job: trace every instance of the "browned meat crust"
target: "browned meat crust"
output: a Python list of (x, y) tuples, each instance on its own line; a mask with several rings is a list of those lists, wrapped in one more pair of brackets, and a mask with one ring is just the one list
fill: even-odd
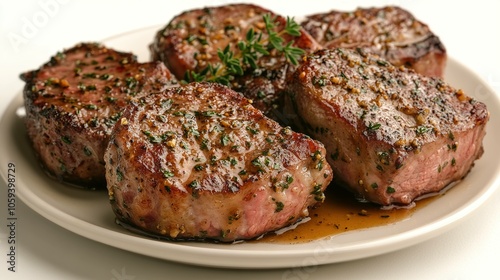
[[(263, 19), (263, 15), (269, 14), (280, 23), (278, 32), (284, 28), (286, 19), (264, 8), (249, 4), (234, 4), (186, 11), (177, 16), (156, 34), (154, 41), (150, 47), (153, 60), (163, 61), (173, 72), (179, 80), (185, 79), (186, 72), (191, 71), (199, 73), (209, 65), (216, 65), (221, 62), (217, 52), (229, 45), (236, 56), (240, 52), (237, 46), (238, 41), (244, 41), (248, 30), (252, 28), (257, 32), (263, 32), (263, 40), (267, 40), (267, 35), (264, 31), (265, 25)], [(257, 62), (257, 69), (247, 71), (243, 77), (238, 77), (228, 86), (254, 101), (253, 105), (269, 116), (274, 116), (270, 113), (279, 103), (286, 76), (292, 72), (295, 67), (287, 62), (285, 58), (271, 51), (271, 54), (260, 58)], [(285, 36), (285, 44), (292, 41), (293, 45), (307, 51), (317, 50), (319, 46), (306, 31), (301, 30), (301, 35), (297, 37)]]
[(365, 51), (375, 53), (396, 66), (404, 65), (423, 75), (438, 77), (443, 77), (446, 63), (446, 51), (444, 46), (437, 36), (433, 33), (427, 25), (416, 19), (410, 12), (398, 7), (388, 6), (380, 8), (359, 8), (352, 12), (332, 11), (308, 16), (302, 25), (316, 40), (326, 48), (365, 48)]
[(39, 69), (22, 74), (21, 77), (26, 83), (24, 90), (24, 99), (27, 115), (25, 120), (28, 136), (32, 143), (36, 154), (47, 172), (59, 179), (92, 188), (105, 185), (105, 174), (103, 155), (112, 127), (122, 114), (122, 109), (135, 97), (159, 91), (175, 83), (175, 79), (161, 62), (138, 63), (133, 54), (114, 51), (96, 43), (82, 43), (57, 54)]
[(440, 79), (422, 76), (408, 69), (395, 67), (379, 57), (350, 49), (321, 50), (309, 56), (288, 81), (287, 91), (288, 95), (287, 110), (292, 111), (306, 124), (303, 132), (324, 143), (329, 154), (328, 158), (337, 179), (344, 183), (360, 197), (381, 204), (408, 204), (417, 197), (426, 193), (438, 191), (452, 182), (459, 180), (468, 173), (476, 159), (480, 157), (483, 151), (482, 141), (489, 116), (486, 105), (469, 97), (461, 90), (455, 89)]
[(111, 203), (118, 220), (132, 225), (144, 231), (170, 239), (208, 239), (224, 241), (253, 238), (291, 224), (308, 215), (308, 208), (324, 199), (323, 191), (332, 179), (331, 169), (325, 159), (325, 151), (322, 144), (288, 128), (284, 128), (266, 117), (239, 94), (224, 86), (212, 83), (194, 83), (186, 86), (168, 90), (161, 94), (148, 96), (129, 106), (115, 127), (105, 156), (108, 186)]

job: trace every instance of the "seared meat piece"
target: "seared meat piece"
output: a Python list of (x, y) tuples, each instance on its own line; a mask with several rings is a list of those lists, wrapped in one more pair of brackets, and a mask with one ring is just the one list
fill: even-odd
[(446, 49), (437, 36), (433, 34), (427, 25), (418, 20), (409, 12), (398, 7), (389, 6), (381, 8), (359, 8), (353, 12), (332, 11), (325, 13), (308, 16), (302, 25), (316, 40), (326, 48), (364, 48), (368, 51), (379, 55), (396, 66), (404, 65), (424, 75), (439, 77), (443, 77), (446, 61)]
[(417, 197), (427, 193), (439, 191), (450, 183), (461, 179), (469, 172), (475, 160), (481, 156), (483, 151), (482, 143), (489, 114), (484, 104), (469, 97), (461, 90), (455, 89), (440, 79), (423, 76), (403, 67), (395, 67), (378, 57), (350, 49), (322, 50), (310, 55), (289, 80), (287, 90), (287, 110), (296, 112), (298, 118), (305, 123), (305, 133), (324, 143), (328, 153), (328, 159), (334, 171), (334, 177), (349, 187), (361, 198), (380, 204), (409, 204)]
[[(157, 33), (153, 43), (150, 47), (153, 60), (163, 61), (169, 67), (179, 80), (184, 79), (187, 72), (192, 71), (199, 73), (209, 65), (216, 65), (222, 63), (216, 51), (223, 50), (229, 45), (236, 58), (241, 54), (237, 44), (241, 41), (246, 41), (246, 34), (251, 28), (257, 33), (262, 31), (262, 41), (266, 41), (268, 37), (263, 19), (264, 15), (268, 14), (279, 23), (279, 31), (285, 27), (286, 19), (266, 9), (250, 4), (235, 4), (187, 11), (177, 16), (165, 27)], [(248, 69), (242, 77), (238, 77), (228, 86), (254, 101), (253, 105), (269, 116), (273, 116), (270, 113), (279, 102), (286, 76), (292, 72), (296, 67), (286, 61), (283, 56), (274, 51), (269, 55), (263, 56), (257, 60), (257, 70)], [(294, 46), (309, 52), (318, 49), (319, 45), (313, 40), (309, 34), (301, 30), (300, 36), (295, 37), (288, 35), (284, 36), (285, 40), (284, 45), (292, 41)]]
[(175, 79), (162, 62), (139, 64), (133, 54), (114, 51), (96, 43), (84, 43), (58, 53), (39, 69), (21, 75), (21, 79), (25, 81), (24, 100), (27, 114), (25, 121), (28, 135), (38, 157), (48, 173), (59, 179), (92, 188), (101, 186), (105, 184), (104, 151), (113, 125), (121, 116), (123, 107), (135, 97), (159, 91), (175, 83)]
[(325, 159), (325, 151), (322, 144), (288, 128), (284, 128), (266, 117), (251, 105), (250, 101), (226, 87), (215, 83), (193, 83), (185, 86), (167, 90), (164, 94), (150, 95), (129, 106), (115, 127), (105, 155), (107, 183), (112, 207), (118, 220), (134, 226), (144, 231), (170, 239), (210, 239), (224, 241), (253, 238), (291, 224), (308, 215), (308, 207), (324, 200), (323, 191), (332, 179), (331, 169)]

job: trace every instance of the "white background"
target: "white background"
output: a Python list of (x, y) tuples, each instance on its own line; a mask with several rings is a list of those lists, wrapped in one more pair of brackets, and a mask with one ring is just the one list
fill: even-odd
[[(155, 259), (117, 249), (83, 238), (48, 221), (20, 202), (17, 206), (18, 223), (17, 234), (18, 249), (17, 273), (8, 272), (5, 217), (6, 185), (2, 180), (0, 187), (0, 279), (7, 279), (247, 279), (489, 279), (497, 279), (500, 253), (500, 191), (496, 191), (481, 207), (460, 224), (449, 231), (426, 242), (392, 253), (355, 261), (296, 270), (291, 275), (289, 269), (271, 270), (226, 270), (184, 265)], [(165, 24), (175, 15), (188, 8), (228, 3), (232, 1), (80, 1), (76, 2), (49, 0), (33, 1), (0, 1), (0, 113), (24, 85), (18, 77), (21, 72), (37, 68), (58, 51), (82, 41), (99, 41), (108, 37), (139, 28)], [(418, 18), (428, 24), (444, 43), (450, 56), (458, 60), (480, 76), (496, 93), (500, 94), (500, 40), (499, 36), (500, 20), (500, 2), (483, 0), (453, 2), (449, 1), (312, 1), (303, 1), (251, 1), (284, 15), (298, 16), (335, 9), (353, 9), (358, 6), (379, 6), (391, 3), (407, 8)]]

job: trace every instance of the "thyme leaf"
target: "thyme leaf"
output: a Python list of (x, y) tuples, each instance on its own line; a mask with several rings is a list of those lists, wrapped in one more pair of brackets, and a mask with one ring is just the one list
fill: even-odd
[[(220, 83), (228, 86), (236, 77), (243, 76), (247, 71), (258, 69), (257, 60), (263, 56), (270, 55), (270, 51), (276, 50), (278, 54), (284, 56), (286, 60), (297, 66), (299, 57), (305, 53), (303, 49), (293, 46), (293, 41), (286, 43), (284, 36), (287, 35), (296, 37), (301, 35), (300, 26), (293, 18), (287, 17), (285, 26), (282, 30), (278, 31), (279, 22), (276, 17), (272, 18), (268, 13), (262, 16), (265, 27), (262, 32), (257, 32), (251, 27), (247, 32), (244, 40), (240, 41), (236, 44), (236, 51), (233, 51), (229, 43), (224, 49), (218, 49), (216, 53), (221, 63), (209, 64), (200, 71), (187, 71), (184, 78), (184, 82), (199, 82), (204, 81)], [(268, 33), (265, 37), (263, 32)]]

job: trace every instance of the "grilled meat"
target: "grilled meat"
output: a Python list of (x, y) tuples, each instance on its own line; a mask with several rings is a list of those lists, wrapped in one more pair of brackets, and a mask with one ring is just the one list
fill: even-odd
[(291, 224), (308, 215), (308, 208), (324, 199), (323, 191), (332, 179), (332, 172), (325, 158), (325, 151), (322, 144), (304, 135), (292, 131), (269, 119), (251, 105), (251, 101), (224, 86), (213, 83), (193, 83), (188, 85), (168, 90), (161, 94), (147, 96), (129, 106), (115, 127), (105, 155), (107, 183), (112, 207), (119, 221), (129, 224), (143, 231), (169, 239), (180, 240), (190, 239), (201, 240), (208, 239), (226, 242), (241, 239), (250, 239)]
[[(200, 73), (210, 65), (214, 66), (222, 63), (217, 51), (225, 49), (228, 44), (235, 57), (242, 54), (237, 45), (239, 41), (245, 41), (247, 33), (251, 28), (257, 33), (262, 33), (262, 41), (266, 41), (268, 37), (263, 19), (263, 15), (269, 15), (279, 23), (279, 31), (283, 29), (286, 23), (286, 19), (266, 9), (250, 4), (234, 4), (186, 11), (172, 19), (164, 28), (159, 31), (150, 47), (153, 60), (163, 61), (169, 67), (179, 80), (184, 79), (190, 71)], [(295, 66), (287, 62), (282, 55), (273, 51), (268, 55), (261, 56), (256, 62), (257, 69), (249, 68), (243, 75), (235, 78), (229, 85), (232, 89), (241, 93), (246, 97), (254, 101), (253, 105), (269, 116), (276, 118), (271, 112), (279, 103), (286, 76), (292, 72)], [(292, 41), (294, 46), (307, 51), (317, 50), (319, 46), (308, 33), (301, 30), (300, 36), (295, 37), (288, 35), (284, 36), (285, 44)]]
[(485, 104), (469, 97), (461, 90), (457, 90), (440, 79), (423, 76), (403, 67), (396, 67), (377, 56), (350, 49), (333, 49), (319, 51), (309, 56), (288, 81), (286, 109), (290, 117), (294, 116), (305, 124), (303, 132), (324, 143), (328, 153), (328, 159), (334, 171), (334, 177), (362, 198), (382, 205), (395, 204), (409, 204), (417, 197), (427, 193), (439, 191), (450, 183), (463, 178), (483, 152), (482, 142), (489, 115)]
[(58, 53), (39, 69), (22, 74), (20, 78), (26, 82), (24, 90), (24, 101), (27, 115), (25, 120), (28, 136), (31, 141), (36, 154), (47, 172), (59, 179), (92, 188), (105, 185), (104, 151), (113, 125), (121, 116), (122, 110), (133, 98), (162, 90), (166, 87), (175, 84), (175, 79), (163, 63), (137, 63), (135, 55), (115, 51), (97, 43), (83, 43)]
[(418, 20), (409, 12), (398, 7), (389, 6), (381, 8), (359, 8), (352, 12), (332, 11), (308, 16), (302, 25), (316, 40), (326, 48), (365, 48), (365, 51), (375, 53), (396, 66), (404, 65), (424, 75), (439, 77), (443, 77), (446, 61), (446, 50), (439, 38), (434, 34), (427, 25)]

